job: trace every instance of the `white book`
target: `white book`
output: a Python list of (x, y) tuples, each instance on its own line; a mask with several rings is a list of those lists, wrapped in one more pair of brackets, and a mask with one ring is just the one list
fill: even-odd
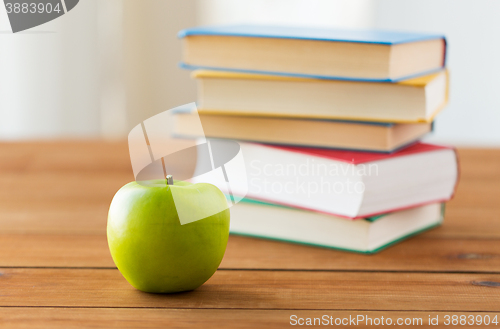
[(366, 253), (375, 253), (388, 246), (401, 240), (441, 224), (443, 220), (444, 210), (444, 204), (436, 203), (395, 212), (375, 217), (352, 220), (321, 213), (307, 211), (295, 208), (274, 205), (253, 200), (245, 199), (231, 208), (230, 232), (234, 234), (312, 245)]

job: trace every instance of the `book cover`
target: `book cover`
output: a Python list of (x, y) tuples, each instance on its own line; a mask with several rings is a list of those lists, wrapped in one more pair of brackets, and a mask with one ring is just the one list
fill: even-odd
[[(234, 80), (237, 82), (250, 82), (252, 80), (291, 84), (291, 86), (302, 83), (314, 83), (319, 86), (330, 89), (337, 88), (337, 85), (342, 85), (344, 89), (349, 88), (350, 91), (355, 86), (366, 86), (366, 88), (379, 88), (382, 86), (399, 91), (397, 95), (402, 92), (401, 87), (405, 89), (412, 90), (415, 88), (423, 89), (427, 98), (431, 87), (435, 89), (435, 81), (443, 79), (442, 101), (427, 114), (421, 114), (420, 117), (411, 118), (395, 117), (394, 113), (384, 118), (363, 114), (358, 117), (350, 112), (341, 115), (337, 114), (319, 113), (310, 113), (311, 111), (298, 112), (295, 110), (288, 113), (270, 109), (263, 110), (255, 109), (250, 110), (244, 109), (222, 108), (219, 106), (205, 104), (202, 93), (200, 97), (201, 106), (198, 110), (200, 114), (204, 113), (209, 114), (251, 116), (256, 115), (274, 117), (284, 117), (310, 119), (323, 119), (351, 121), (379, 122), (384, 123), (390, 122), (395, 123), (411, 123), (432, 122), (437, 115), (445, 108), (449, 100), (449, 72), (446, 68), (434, 73), (395, 82), (369, 82), (365, 81), (356, 83), (305, 77), (238, 72), (210, 70), (201, 69), (193, 72), (192, 77), (206, 83), (219, 79), (224, 82), (231, 83), (230, 80)], [(262, 93), (263, 91), (258, 90), (254, 93)], [(391, 103), (389, 101), (386, 105), (390, 107)], [(233, 102), (236, 100), (229, 98)], [(218, 102), (223, 102), (224, 98)], [(433, 95), (437, 93), (430, 93)]]
[[(446, 39), (444, 35), (437, 34), (379, 30), (352, 30), (305, 27), (268, 26), (256, 25), (229, 25), (227, 26), (211, 26), (190, 28), (183, 30), (178, 33), (178, 37), (182, 39), (192, 36), (220, 36), (250, 38), (264, 38), (287, 39), (315, 41), (381, 45), (392, 46), (441, 39), (444, 44), (444, 51), (441, 68), (444, 68), (446, 64)], [(436, 69), (429, 69), (411, 74), (407, 74), (403, 76), (381, 78), (343, 76), (341, 75), (306, 74), (298, 72), (282, 72), (278, 70), (261, 70), (209, 65), (195, 65), (182, 62), (180, 66), (187, 69), (206, 69), (241, 72), (302, 77), (311, 77), (325, 79), (330, 79), (360, 81), (394, 82), (435, 72)]]
[[(368, 217), (436, 202), (444, 202), (452, 198), (456, 190), (459, 173), (455, 148), (446, 146), (418, 143), (392, 154), (388, 154), (302, 147), (286, 147), (275, 145), (266, 145), (254, 143), (239, 143), (244, 156), (247, 169), (247, 178), (231, 187), (234, 194), (264, 201), (352, 219)], [(360, 186), (357, 190), (348, 189), (356, 184)]]
[(263, 26), (261, 25), (229, 25), (225, 26), (216, 26), (196, 27), (182, 30), (178, 34), (179, 38), (195, 35), (210, 35), (269, 38), (294, 39), (340, 42), (369, 43), (391, 45), (436, 39), (445, 39), (445, 35), (423, 33), (405, 32), (378, 30), (355, 30), (333, 29), (327, 29), (308, 27)]
[(239, 208), (234, 208), (234, 219), (230, 231), (233, 234), (279, 241), (368, 254), (376, 253), (394, 244), (427, 230), (440, 225), (444, 218), (445, 204), (432, 204), (405, 210), (382, 214), (378, 216), (360, 218), (355, 221), (351, 221), (335, 216), (314, 213), (300, 209), (244, 198), (241, 202)]
[(432, 131), (432, 124), (425, 123), (411, 124), (399, 124), (391, 123), (317, 119), (302, 119), (282, 117), (270, 117), (255, 115), (246, 116), (234, 115), (225, 115), (180, 111), (175, 111), (173, 116), (174, 126), (172, 135), (178, 138), (196, 138), (201, 136), (194, 130), (196, 118), (201, 119), (205, 136), (211, 138), (229, 139), (268, 144), (273, 144), (287, 146), (310, 147), (351, 150), (371, 152), (391, 153), (415, 143), (424, 135)]
[(329, 149), (319, 148), (297, 147), (290, 146), (268, 145), (266, 144), (265, 146), (290, 152), (295, 152), (299, 153), (343, 162), (355, 165), (375, 161), (377, 161), (414, 154), (428, 152), (445, 149), (454, 149), (453, 147), (449, 146), (430, 144), (419, 142), (408, 147), (389, 154), (385, 153), (363, 152), (347, 150)]

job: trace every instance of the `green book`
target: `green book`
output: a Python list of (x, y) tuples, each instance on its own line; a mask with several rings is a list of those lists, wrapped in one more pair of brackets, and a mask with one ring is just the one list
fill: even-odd
[(230, 233), (235, 234), (277, 240), (364, 253), (375, 253), (395, 243), (421, 232), (437, 226), (443, 222), (445, 203), (434, 203), (373, 217), (357, 219), (353, 220), (327, 214), (271, 204), (249, 199), (245, 199), (231, 208), (231, 218)]

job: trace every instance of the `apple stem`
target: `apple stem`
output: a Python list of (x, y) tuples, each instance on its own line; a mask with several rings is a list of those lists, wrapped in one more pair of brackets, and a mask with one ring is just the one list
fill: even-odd
[(171, 175), (167, 175), (166, 178), (167, 185), (174, 185), (173, 176)]

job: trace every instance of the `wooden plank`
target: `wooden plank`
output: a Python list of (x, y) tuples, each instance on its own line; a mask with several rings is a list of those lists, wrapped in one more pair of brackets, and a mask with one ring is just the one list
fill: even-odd
[[(45, 142), (26, 142), (0, 143), (0, 171), (1, 175), (40, 173), (54, 172), (59, 173), (69, 172), (82, 174), (111, 173), (127, 174), (131, 181), (133, 177), (127, 142), (123, 140), (115, 142), (93, 140), (95, 141), (67, 141)], [(173, 149), (186, 148), (195, 145), (194, 141), (178, 139), (169, 141), (166, 151), (170, 145)], [(193, 170), (190, 166), (195, 164), (179, 163), (170, 163), (170, 165), (177, 166), (187, 171)]]
[(496, 239), (500, 238), (500, 207), (485, 207), (477, 206), (464, 207), (459, 204), (457, 200), (453, 200), (448, 205), (446, 209), (444, 224), (440, 227), (425, 233), (426, 237), (443, 238), (457, 238)]
[[(22, 172), (54, 170), (58, 171), (67, 170), (115, 171), (120, 170), (131, 172), (127, 142), (125, 140), (114, 142), (94, 140), (96, 141), (64, 141), (42, 142), (0, 142), (0, 174), (11, 172)], [(500, 177), (500, 150), (496, 148), (459, 148), (458, 152), (462, 170), (461, 174), (462, 178), (487, 179), (494, 177)], [(189, 147), (193, 143), (185, 140), (172, 140), (171, 142), (177, 146)]]
[(63, 198), (58, 201), (24, 201), (26, 202), (15, 201), (0, 203), (0, 232), (14, 234), (47, 234), (51, 235), (56, 234), (105, 234), (106, 230), (107, 216), (112, 195), (106, 202), (98, 202), (84, 201), (71, 203)]
[(478, 179), (487, 180), (493, 178), (500, 179), (500, 149), (496, 148), (458, 148), (458, 155), (461, 167), (461, 177), (464, 179)]
[[(93, 173), (119, 173), (128, 176), (127, 180), (133, 179), (128, 152), (128, 147), (126, 141), (113, 142), (95, 141), (73, 141), (67, 142), (59, 141), (57, 142), (30, 142), (0, 143), (0, 176), (9, 176), (15, 173), (21, 174), (54, 172)], [(461, 166), (461, 177), (463, 181), (473, 180), (480, 181), (500, 180), (500, 149), (469, 149), (463, 148), (458, 150)], [(181, 140), (172, 140), (172, 145), (183, 147), (191, 146), (192, 142)]]
[(383, 273), (304, 271), (218, 271), (206, 284), (192, 292), (171, 295), (149, 294), (138, 291), (128, 284), (118, 271), (113, 269), (23, 269), (3, 268), (1, 272), (0, 281), (2, 288), (0, 299), (0, 306), (52, 306), (75, 307), (144, 307), (167, 308), (220, 308), (243, 309), (362, 310), (384, 310), (463, 311), (500, 312), (500, 274)]
[(53, 171), (61, 172), (66, 171), (90, 172), (105, 171), (128, 171), (131, 176), (131, 169), (127, 141), (109, 142), (96, 140), (92, 141), (69, 141), (25, 142), (4, 142), (0, 143), (0, 171), (1, 175), (16, 173), (42, 172)]
[[(14, 234), (26, 233), (53, 234), (105, 234), (106, 228), (107, 214), (114, 190), (106, 201), (80, 201), (72, 203), (63, 199), (58, 201), (49, 200), (37, 202), (33, 201), (27, 202), (13, 201), (0, 202), (0, 232)], [(427, 237), (442, 238), (479, 238), (500, 239), (500, 208), (472, 207), (465, 208), (451, 202), (447, 209), (443, 226), (425, 233)]]
[[(299, 269), (322, 270), (391, 271), (475, 272), (500, 272), (500, 254), (498, 250), (499, 240), (455, 239), (443, 239), (427, 238), (423, 235), (403, 242), (375, 255), (366, 255), (343, 252), (334, 250), (231, 235), (224, 259), (220, 267), (224, 269)], [(10, 235), (0, 235), (0, 266), (9, 267), (94, 267), (115, 268), (109, 252), (105, 235), (68, 235), (26, 234)]]
[(323, 270), (390, 271), (469, 272), (500, 272), (500, 254), (498, 250), (499, 240), (446, 239), (435, 239), (422, 236), (413, 238), (391, 247), (377, 254), (371, 255), (366, 255), (300, 245), (265, 240), (231, 236), (221, 268), (244, 269), (300, 269)]
[[(122, 186), (133, 179), (126, 142), (111, 143), (99, 142), (54, 142), (52, 143), (20, 143), (0, 144), (0, 202), (0, 233), (18, 233), (103, 234), (105, 230), (108, 207), (115, 192)], [(444, 227), (429, 233), (432, 237), (489, 238), (500, 238), (500, 205), (497, 201), (500, 196), (500, 150), (482, 149), (465, 149), (459, 151), (462, 162), (461, 181), (455, 199), (449, 203)]]
[[(4, 187), (0, 192), (0, 232), (7, 233), (26, 233), (97, 234), (105, 232), (108, 208), (114, 193), (129, 180), (121, 175), (103, 174), (93, 174), (84, 179), (78, 174), (55, 174), (27, 175), (0, 176), (0, 185)], [(492, 182), (477, 185), (475, 189), (462, 183), (456, 198), (448, 204), (445, 221), (442, 228), (432, 231), (431, 236), (474, 238), (484, 237), (493, 238), (500, 238), (500, 205), (497, 201), (500, 196), (498, 190), (500, 183)]]
[[(308, 323), (308, 319), (313, 325), (306, 327), (322, 327), (342, 322), (347, 323), (351, 321), (350, 325), (363, 328), (381, 326), (373, 323), (395, 324), (407, 322), (413, 325), (425, 328), (429, 325), (430, 319), (437, 319), (438, 325), (432, 328), (449, 328), (452, 324), (444, 325), (452, 321), (452, 316), (456, 315), (459, 322), (461, 316), (466, 322), (473, 323), (475, 327), (496, 327), (491, 321), (497, 314), (489, 313), (435, 312), (335, 311), (245, 310), (193, 309), (149, 309), (127, 308), (50, 308), (42, 307), (32, 308), (14, 307), (0, 308), (0, 321), (4, 327), (13, 329), (22, 328), (28, 328), (32, 329), (43, 328), (63, 329), (76, 328), (190, 328), (196, 327), (209, 328), (288, 328), (295, 323)], [(488, 325), (483, 324), (487, 314), (490, 320)], [(319, 321), (325, 321), (321, 326)]]
[(0, 266), (11, 267), (73, 267), (116, 268), (109, 252), (107, 241), (105, 235), (67, 235), (57, 234), (53, 235), (47, 234), (20, 234), (14, 235), (5, 234), (0, 236)]
[[(93, 234), (105, 232), (107, 213), (111, 200), (118, 189), (134, 179), (126, 142), (95, 142), (0, 143), (0, 193), (0, 232), (21, 233), (30, 233)], [(178, 167), (183, 167), (187, 170), (192, 170), (188, 164), (177, 164)], [(190, 146), (192, 142), (176, 141), (183, 146)]]

